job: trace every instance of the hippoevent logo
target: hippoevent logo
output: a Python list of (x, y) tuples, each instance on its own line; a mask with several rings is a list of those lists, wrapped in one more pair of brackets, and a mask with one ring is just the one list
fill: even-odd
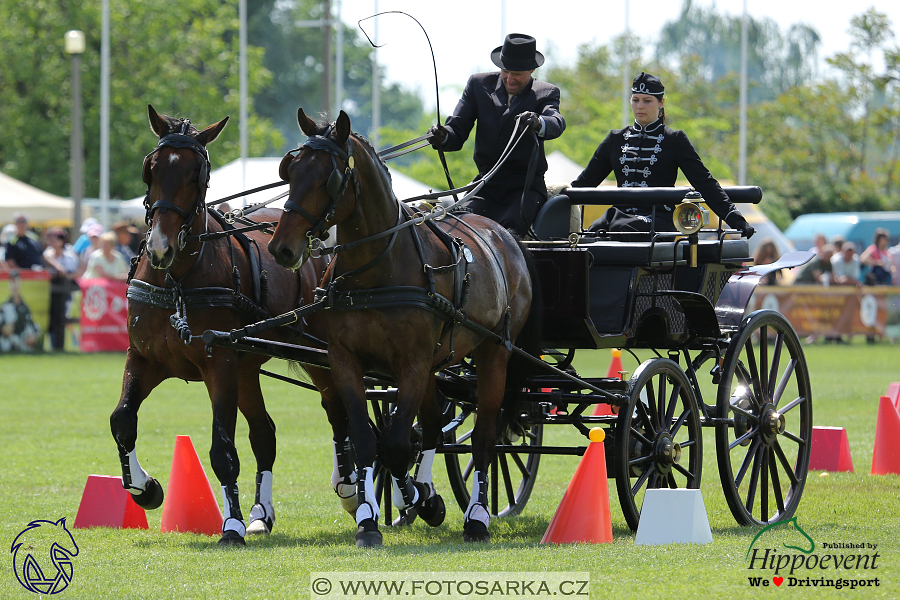
[(66, 527), (66, 519), (62, 518), (57, 521), (38, 520), (30, 522), (26, 528), (16, 536), (12, 544), (13, 566), (16, 577), (23, 587), (32, 592), (40, 594), (56, 594), (66, 589), (73, 577), (73, 558), (80, 552), (73, 537)]
[(797, 517), (770, 525), (762, 529), (754, 538), (747, 551), (748, 569), (754, 572), (748, 576), (749, 587), (797, 587), (851, 589), (866, 587), (879, 587), (881, 583), (874, 570), (878, 569), (880, 555), (875, 544), (864, 542), (833, 542), (817, 544), (797, 523)]

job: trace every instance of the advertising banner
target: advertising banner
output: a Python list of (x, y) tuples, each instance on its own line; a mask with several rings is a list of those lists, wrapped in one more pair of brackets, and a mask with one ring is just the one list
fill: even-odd
[(83, 279), (79, 281), (82, 291), (81, 320), (81, 338), (80, 347), (83, 352), (124, 351), (128, 348), (126, 282), (103, 279)]

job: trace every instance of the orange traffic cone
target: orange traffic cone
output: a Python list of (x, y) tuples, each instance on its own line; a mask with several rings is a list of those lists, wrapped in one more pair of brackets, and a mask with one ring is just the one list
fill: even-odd
[(89, 475), (83, 493), (74, 524), (75, 528), (105, 527), (120, 528), (149, 529), (145, 511), (135, 503), (131, 495), (122, 485), (122, 479), (116, 476), (94, 475)]
[(607, 543), (613, 541), (605, 454), (603, 441), (605, 434), (602, 428), (596, 427), (590, 431), (590, 443), (576, 470), (574, 475), (550, 524), (541, 541), (542, 544), (551, 543), (557, 544), (583, 542), (590, 543)]
[(900, 474), (900, 434), (900, 414), (888, 396), (881, 396), (880, 400), (876, 427), (871, 474), (875, 475), (890, 474)]
[(846, 429), (838, 427), (824, 427), (814, 426), (813, 429), (809, 469), (836, 472), (854, 472)]
[(161, 532), (192, 532), (210, 535), (221, 534), (223, 518), (211, 486), (189, 436), (176, 436), (176, 441), (167, 493), (164, 502), (161, 524)]
[[(618, 379), (622, 377), (623, 367), (621, 360), (621, 350), (613, 348), (611, 351), (612, 358), (606, 377)], [(605, 403), (598, 403), (595, 407), (593, 414), (593, 416), (607, 416), (615, 414), (619, 411), (613, 411), (610, 405)]]

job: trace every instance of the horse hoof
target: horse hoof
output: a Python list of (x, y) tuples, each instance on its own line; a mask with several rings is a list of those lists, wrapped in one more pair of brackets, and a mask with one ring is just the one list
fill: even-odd
[(271, 519), (265, 518), (267, 519), (258, 519), (251, 522), (248, 526), (246, 532), (247, 535), (269, 535), (272, 529), (274, 524)]
[(473, 520), (466, 523), (464, 527), (463, 538), (465, 542), (478, 542), (487, 543), (491, 539), (486, 525), (479, 521)]
[(359, 524), (355, 539), (358, 548), (379, 547), (382, 545), (382, 533), (378, 530), (376, 521), (370, 519), (365, 519)]
[(423, 502), (422, 506), (418, 508), (418, 516), (422, 518), (429, 526), (436, 527), (442, 524), (446, 515), (446, 508), (443, 500), (440, 495), (436, 495), (427, 499)]
[(163, 504), (164, 494), (162, 487), (156, 479), (151, 477), (148, 481), (145, 490), (137, 494), (132, 494), (132, 497), (136, 504), (146, 510), (152, 510), (158, 508)]
[(415, 507), (408, 510), (400, 511), (400, 516), (391, 523), (393, 527), (407, 526), (411, 525), (416, 519), (419, 512)]
[(244, 538), (234, 530), (226, 530), (218, 542), (218, 546), (222, 547), (239, 546), (245, 546), (246, 544)]

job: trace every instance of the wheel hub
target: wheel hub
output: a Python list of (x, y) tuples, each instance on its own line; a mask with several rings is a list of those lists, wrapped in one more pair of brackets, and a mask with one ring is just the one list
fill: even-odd
[(680, 444), (675, 442), (668, 433), (661, 433), (656, 442), (654, 452), (654, 459), (658, 471), (664, 474), (669, 472), (673, 465), (680, 462), (682, 451)]
[(771, 404), (767, 404), (762, 411), (763, 417), (761, 421), (761, 426), (763, 433), (764, 440), (770, 444), (774, 441), (775, 437), (784, 433), (786, 429), (786, 420), (784, 415), (778, 412), (775, 406)]

